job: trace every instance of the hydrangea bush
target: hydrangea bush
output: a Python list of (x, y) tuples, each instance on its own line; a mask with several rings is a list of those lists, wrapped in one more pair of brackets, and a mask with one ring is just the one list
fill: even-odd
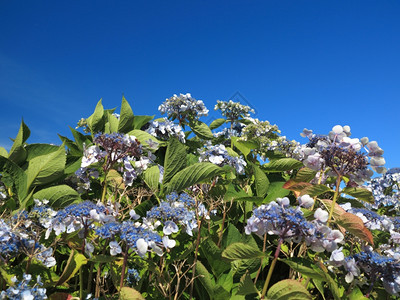
[(299, 141), (288, 140), (275, 125), (253, 118), (251, 107), (230, 101), (217, 101), (215, 108), (222, 116), (208, 124), (200, 120), (209, 113), (203, 101), (194, 99), (190, 94), (179, 94), (166, 99), (158, 109), (163, 118), (135, 114), (124, 97), (118, 114), (112, 109), (104, 109), (100, 100), (91, 116), (80, 120), (76, 129), (71, 128), (71, 137), (60, 136), (60, 145), (28, 144), (30, 129), (22, 122), (10, 151), (0, 147), (0, 298), (5, 299), (158, 299), (386, 299), (397, 299), (400, 295), (400, 168), (385, 170), (383, 152), (376, 141), (351, 137), (350, 126), (335, 125), (328, 134), (316, 134), (305, 128)]

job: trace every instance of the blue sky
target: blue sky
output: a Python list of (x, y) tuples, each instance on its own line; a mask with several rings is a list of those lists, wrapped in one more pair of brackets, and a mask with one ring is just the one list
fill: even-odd
[(367, 136), (372, 140), (376, 140), (385, 151), (387, 167), (400, 166), (399, 148), (400, 144), (399, 116), (400, 110), (400, 1), (394, 1), (127, 1), (0, 1), (0, 101), (2, 108), (0, 123), (0, 145), (9, 148), (11, 144), (9, 137), (15, 138), (22, 116), (32, 132), (29, 142), (59, 143), (57, 133), (70, 136), (68, 126), (75, 127), (79, 118), (89, 116), (101, 97), (106, 108), (119, 107), (123, 93), (136, 114), (155, 114), (160, 103), (175, 93), (191, 93), (194, 98), (203, 100), (211, 112), (217, 100), (228, 100), (238, 93), (257, 110), (256, 117), (278, 125), (284, 135), (302, 142), (307, 142), (298, 134), (306, 127), (318, 133), (327, 133), (336, 124), (351, 125), (353, 137)]

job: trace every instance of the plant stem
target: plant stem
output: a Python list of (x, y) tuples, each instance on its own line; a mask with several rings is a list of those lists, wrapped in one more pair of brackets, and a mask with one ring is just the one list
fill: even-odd
[(80, 298), (81, 300), (85, 299), (83, 297), (83, 269), (82, 266), (79, 270), (79, 275), (80, 287), (79, 296), (80, 294)]
[(261, 299), (264, 299), (265, 294), (266, 294), (269, 283), (272, 276), (273, 271), (277, 262), (283, 240), (284, 239), (280, 238), (275, 252), (273, 261), (272, 262), (268, 273), (267, 278), (264, 285), (261, 296)]
[(195, 254), (194, 261), (192, 269), (192, 280), (190, 290), (190, 295), (189, 299), (193, 299), (192, 295), (193, 295), (194, 282), (196, 267), (197, 259), (198, 255), (199, 243), (200, 245), (201, 231), (202, 219), (198, 220), (198, 234), (197, 236)]
[(128, 255), (129, 248), (127, 244), (126, 245), (126, 249), (124, 253), (123, 262), (121, 273), (120, 285), (120, 289), (122, 289), (124, 281), (126, 267), (127, 263)]
[(330, 210), (329, 217), (327, 223), (328, 226), (332, 218), (333, 213), (338, 196), (339, 195), (340, 185), (342, 179), (341, 175), (337, 172), (336, 188), (335, 191), (334, 196), (332, 201), (332, 205)]
[[(262, 263), (264, 258), (262, 258), (260, 263), (261, 263), (255, 278), (254, 281), (254, 285), (255, 285), (257, 281), (262, 268)], [(263, 247), (263, 251), (265, 254), (266, 247), (267, 235), (265, 232), (264, 236)]]

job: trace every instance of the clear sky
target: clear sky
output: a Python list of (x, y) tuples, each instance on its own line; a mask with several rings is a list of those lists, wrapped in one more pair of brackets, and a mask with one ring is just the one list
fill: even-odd
[(0, 122), (0, 145), (9, 148), (11, 144), (9, 137), (15, 138), (22, 116), (32, 132), (29, 142), (59, 143), (57, 133), (71, 137), (68, 126), (75, 127), (78, 120), (91, 114), (98, 100), (102, 97), (105, 108), (119, 107), (123, 93), (136, 114), (155, 114), (160, 103), (175, 93), (191, 93), (194, 98), (203, 100), (211, 112), (217, 100), (228, 100), (238, 93), (258, 111), (255, 117), (278, 125), (284, 135), (302, 142), (306, 142), (299, 134), (305, 126), (317, 133), (327, 133), (336, 124), (351, 125), (353, 137), (367, 136), (372, 140), (376, 140), (385, 151), (387, 167), (400, 166), (400, 116), (400, 1), (340, 1), (303, 0), (221, 1), (14, 1), (0, 0), (0, 102), (2, 108)]

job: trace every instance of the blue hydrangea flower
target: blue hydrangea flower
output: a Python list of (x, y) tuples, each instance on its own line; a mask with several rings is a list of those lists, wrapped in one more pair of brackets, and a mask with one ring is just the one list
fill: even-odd
[(46, 290), (45, 288), (42, 288), (43, 284), (41, 280), (40, 276), (37, 276), (37, 282), (33, 285), (29, 285), (33, 277), (29, 274), (23, 274), (23, 279), (19, 282), (16, 277), (12, 278), (14, 285), (9, 287), (7, 290), (1, 292), (0, 299), (26, 300), (38, 300), (47, 299)]

